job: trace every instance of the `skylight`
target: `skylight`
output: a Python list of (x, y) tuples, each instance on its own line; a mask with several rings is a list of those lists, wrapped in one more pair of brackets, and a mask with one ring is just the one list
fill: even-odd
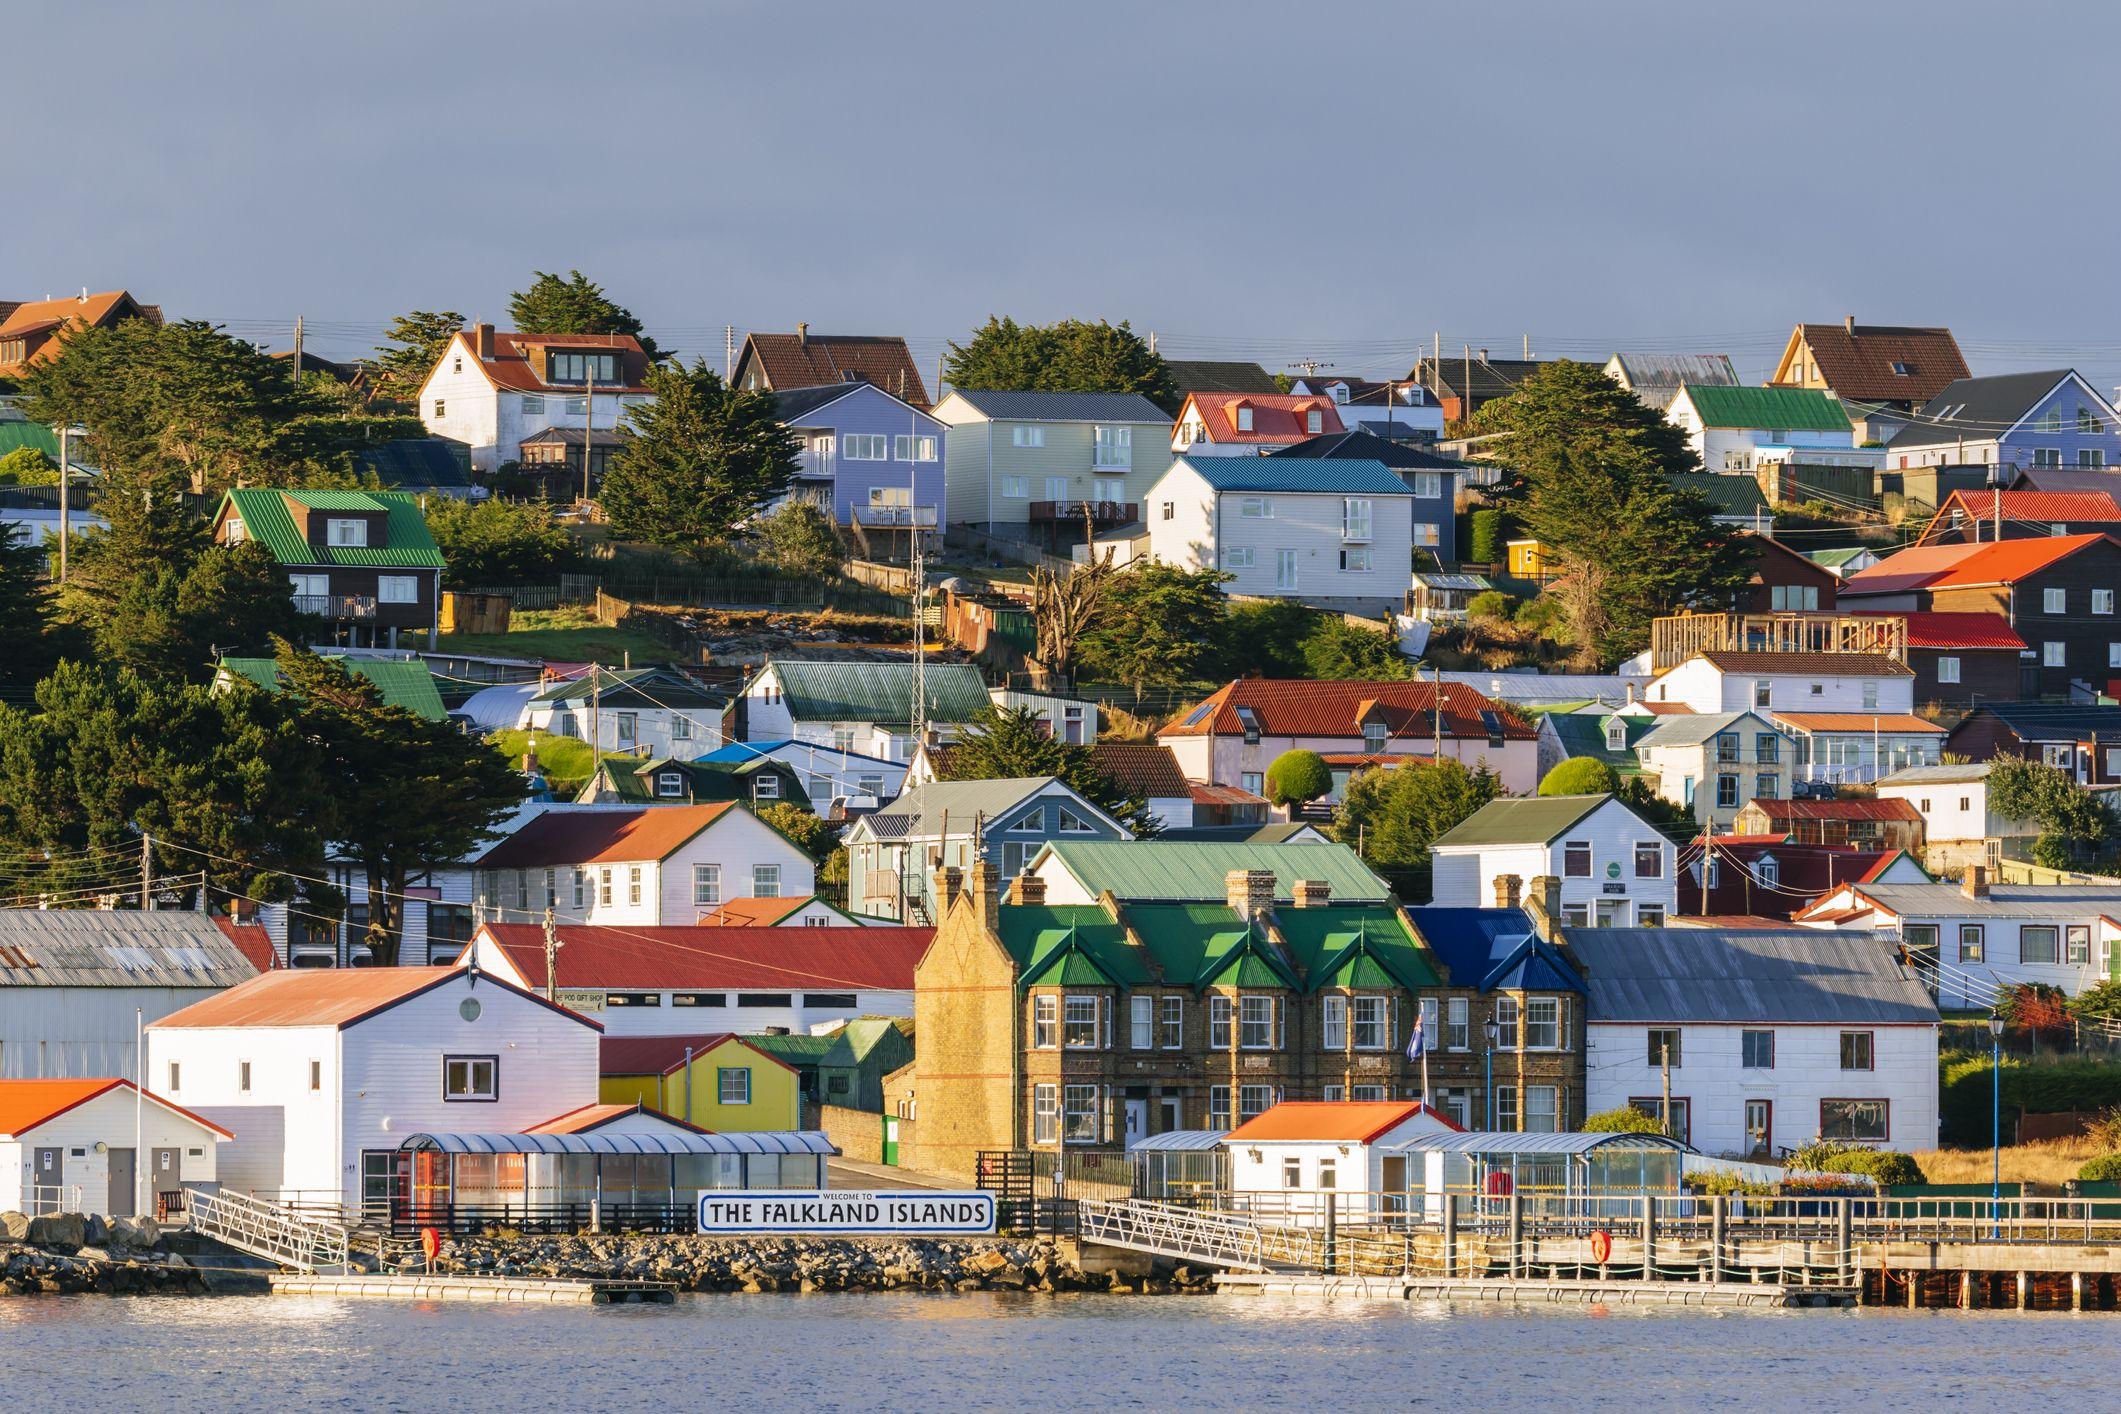
[(1893, 361), (1890, 365), (1891, 371), (1897, 376), (1909, 376), (1909, 366), (1903, 361)]

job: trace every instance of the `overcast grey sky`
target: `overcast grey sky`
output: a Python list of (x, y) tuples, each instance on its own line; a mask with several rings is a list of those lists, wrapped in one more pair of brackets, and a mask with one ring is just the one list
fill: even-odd
[(1728, 352), (1757, 381), (1797, 319), (1951, 324), (1979, 371), (2076, 363), (2106, 386), (2121, 374), (2110, 97), (2121, 7), (2100, 4), (1692, 3), (1107, 3), (445, 3), (18, 5), (4, 23), (13, 92), (1, 167), (17, 200), (0, 236), (0, 297), (116, 287), (264, 340), (300, 311), (327, 350), (365, 349), (394, 312), (437, 307), (495, 319), (533, 268), (585, 270), (667, 343), (721, 360), (723, 326), (905, 333), (924, 362), (989, 314), (1129, 318), (1175, 356), (1327, 359), (1347, 373), (1399, 371), (1436, 330), (1446, 345), (1601, 356), (1613, 347)]

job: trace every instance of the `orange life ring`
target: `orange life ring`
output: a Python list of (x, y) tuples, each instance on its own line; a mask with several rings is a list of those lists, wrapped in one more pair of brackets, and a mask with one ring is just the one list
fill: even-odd
[(1603, 1266), (1611, 1256), (1612, 1238), (1609, 1232), (1601, 1229), (1593, 1232), (1590, 1237), (1590, 1249), (1595, 1262)]

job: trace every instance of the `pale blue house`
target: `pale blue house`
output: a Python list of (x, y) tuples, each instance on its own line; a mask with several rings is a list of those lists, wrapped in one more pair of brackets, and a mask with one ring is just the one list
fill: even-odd
[(936, 528), (944, 495), (943, 424), (927, 413), (870, 382), (851, 380), (840, 383), (775, 392), (778, 417), (800, 440), (799, 470), (790, 494), (810, 497), (829, 510), (837, 524), (872, 529)]
[(2073, 369), (1965, 378), (1955, 381), (1921, 408), (1887, 445), (1887, 466), (1894, 470), (1926, 466), (2100, 469), (2121, 467), (2121, 419), (2114, 406)]

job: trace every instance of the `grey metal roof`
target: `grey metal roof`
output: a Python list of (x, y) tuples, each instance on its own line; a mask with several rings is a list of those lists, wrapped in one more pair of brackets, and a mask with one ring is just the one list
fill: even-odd
[[(766, 666), (776, 673), (783, 692), (784, 704), (792, 720), (816, 722), (869, 722), (885, 726), (911, 724), (913, 665), (909, 662), (863, 662), (821, 661), (773, 657)], [(977, 667), (966, 663), (929, 663), (922, 678), (927, 698), (926, 720), (933, 722), (968, 722), (974, 720), (991, 704)]]
[(779, 1132), (649, 1133), (519, 1134), (499, 1133), (417, 1133), (408, 1135), (398, 1147), (455, 1153), (512, 1154), (656, 1154), (803, 1153), (833, 1155), (841, 1153), (824, 1134), (812, 1131)]
[(2091, 885), (1990, 885), (1985, 899), (1968, 899), (1957, 882), (1924, 883), (1868, 883), (1855, 886), (1858, 892), (1896, 915), (1917, 917), (1982, 916), (2049, 918), (2095, 909), (2121, 909), (2121, 886)]
[(1559, 1153), (1580, 1155), (1602, 1147), (1643, 1148), (1668, 1148), (1692, 1153), (1689, 1146), (1663, 1135), (1636, 1133), (1582, 1132), (1465, 1131), (1417, 1134), (1387, 1147), (1393, 1150), (1434, 1151), (1485, 1154)]
[(1618, 352), (1611, 357), (1620, 365), (1631, 392), (1644, 404), (1661, 414), (1666, 411), (1681, 387), (1686, 384), (1736, 386), (1739, 380), (1729, 357), (1723, 354), (1694, 354), (1676, 355)]
[[(947, 815), (952, 833), (971, 834), (976, 819), (983, 818), (989, 824), (1059, 780), (1049, 775), (1039, 777), (931, 782), (906, 791), (887, 806), (862, 818), (856, 828), (866, 828), (880, 840), (940, 835)], [(1069, 796), (1094, 811), (1094, 807), (1063, 785)]]
[(189, 912), (0, 909), (0, 986), (171, 987), (221, 990), (258, 976), (256, 969), (207, 915)]
[(1992, 763), (1988, 762), (1905, 767), (1880, 779), (1876, 785), (1909, 786), (1931, 784), (1959, 784), (1983, 781), (1989, 774)]
[(1175, 1130), (1145, 1137), (1130, 1145), (1130, 1151), (1203, 1151), (1216, 1149), (1226, 1137), (1226, 1131), (1198, 1130)]
[(2075, 374), (2073, 370), (2059, 369), (1962, 378), (1948, 385), (1888, 440), (1889, 451), (1954, 444), (1960, 441), (1985, 442), (1997, 439)]
[(1155, 423), (1169, 425), (1173, 419), (1145, 397), (1131, 393), (1091, 393), (953, 389), (952, 393), (989, 418), (1016, 421), (1056, 421)]
[(1748, 710), (1733, 712), (1702, 714), (1680, 714), (1657, 717), (1653, 727), (1637, 744), (1638, 749), (1658, 747), (1697, 745), (1710, 740), (1747, 718), (1754, 718), (1763, 730), (1776, 731), (1774, 724)]
[(1642, 681), (1618, 675), (1553, 674), (1504, 672), (1445, 671), (1440, 674), (1445, 682), (1461, 683), (1497, 700), (1515, 703), (1568, 702), (1595, 699), (1617, 704), (1627, 701), (1630, 682), (1639, 687)]
[(1608, 929), (1568, 929), (1569, 950), (1583, 963), (1589, 1022), (1809, 1023), (1889, 1024), (1937, 1022), (1939, 1013), (1919, 979), (1899, 965), (1893, 951), (1871, 933), (1805, 929), (1758, 931), (1686, 928)]

